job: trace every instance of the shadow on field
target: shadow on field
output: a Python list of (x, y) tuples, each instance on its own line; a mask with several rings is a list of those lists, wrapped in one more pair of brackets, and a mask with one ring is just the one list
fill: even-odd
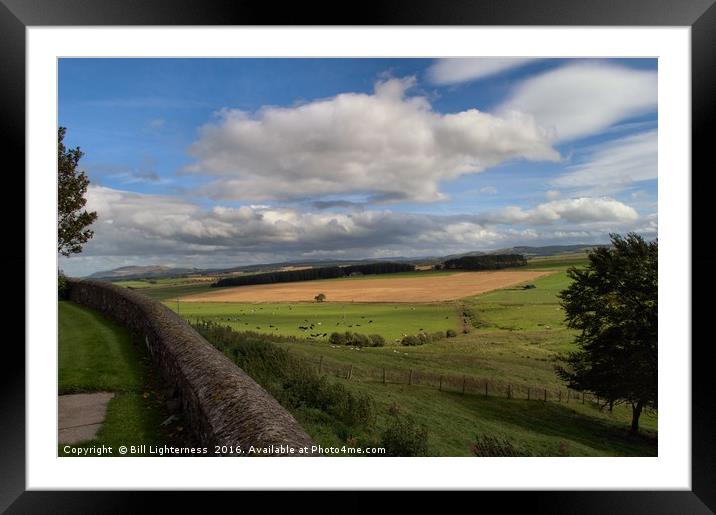
[(612, 453), (617, 450), (625, 455), (656, 456), (658, 452), (657, 437), (652, 431), (644, 431), (639, 435), (630, 434), (627, 423), (620, 421), (612, 421), (582, 414), (565, 405), (551, 402), (530, 401), (514, 399), (510, 400), (491, 397), (465, 397), (458, 393), (448, 392), (455, 402), (460, 402), (479, 413), (481, 418), (487, 421), (491, 420), (500, 424), (510, 424), (528, 431), (573, 441), (598, 450)]

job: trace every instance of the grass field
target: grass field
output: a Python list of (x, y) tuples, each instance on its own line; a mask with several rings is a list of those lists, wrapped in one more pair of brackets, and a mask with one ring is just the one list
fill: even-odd
[[(506, 288), (452, 302), (427, 305), (345, 304), (262, 304), (180, 303), (180, 314), (190, 319), (203, 318), (231, 326), (238, 330), (271, 331), (275, 334), (306, 336), (298, 327), (307, 321), (334, 324), (331, 329), (376, 332), (392, 339), (401, 332), (411, 334), (401, 327), (429, 330), (446, 330), (444, 323), (450, 321), (453, 327), (460, 328), (462, 311), (470, 314), (471, 332), (417, 347), (406, 347), (393, 344), (377, 348), (357, 348), (331, 345), (324, 341), (301, 340), (277, 344), (315, 364), (322, 358), (325, 364), (349, 367), (398, 371), (422, 371), (448, 375), (464, 375), (473, 378), (566, 391), (554, 372), (555, 355), (573, 349), (574, 333), (564, 326), (563, 313), (557, 294), (569, 284), (566, 268), (585, 264), (585, 257), (567, 255), (531, 261), (531, 265), (554, 273), (534, 280), (535, 289)], [(469, 447), (479, 433), (506, 437), (521, 448), (536, 455), (607, 456), (654, 456), (657, 451), (656, 440), (657, 416), (651, 412), (642, 416), (643, 437), (631, 437), (628, 432), (630, 412), (625, 406), (617, 406), (613, 412), (599, 411), (593, 403), (528, 401), (439, 390), (435, 387), (384, 383), (355, 373), (352, 380), (339, 377), (333, 379), (353, 391), (371, 394), (383, 412), (396, 405), (429, 427), (429, 454), (437, 456), (470, 456)], [(327, 445), (342, 443), (310, 411), (295, 415), (316, 440)], [(334, 326), (343, 319), (342, 309), (346, 309), (346, 325)], [(387, 416), (380, 415), (376, 424), (385, 424)], [(362, 321), (374, 319), (368, 331)], [(175, 310), (177, 302), (166, 302)]]
[(113, 281), (116, 285), (134, 289), (157, 288), (172, 286), (199, 284), (209, 284), (215, 281), (216, 278), (208, 276), (203, 276), (201, 277), (177, 277), (167, 278), (145, 279), (137, 279)]
[(137, 291), (142, 294), (161, 301), (169, 299), (179, 298), (184, 296), (209, 292), (213, 290), (208, 283), (204, 284), (200, 283), (194, 283), (190, 284), (186, 284), (163, 286), (156, 286), (152, 285), (151, 287), (138, 289)]
[(546, 269), (553, 270), (565, 270), (570, 267), (579, 267), (584, 266), (587, 262), (586, 253), (567, 253), (553, 256), (537, 257), (529, 258), (527, 266), (523, 269), (530, 270), (542, 270)]
[[(142, 347), (134, 345), (127, 331), (95, 312), (70, 302), (60, 301), (59, 306), (59, 353), (58, 394), (102, 391), (115, 393), (114, 398), (109, 402), (106, 419), (96, 438), (83, 445), (110, 445), (115, 451), (119, 445), (144, 444), (161, 444), (170, 441), (166, 430), (159, 425), (168, 415), (151, 379), (151, 369), (149, 357)], [(61, 444), (58, 453), (64, 455)]]
[[(551, 274), (530, 281), (536, 288), (509, 287), (453, 301), (428, 304), (352, 303), (238, 303), (206, 303), (179, 301), (175, 298), (213, 290), (207, 285), (154, 286), (141, 292), (160, 300), (189, 320), (204, 319), (230, 326), (236, 330), (248, 330), (300, 338), (276, 344), (316, 365), (322, 359), (325, 366), (354, 367), (356, 371), (351, 380), (335, 376), (331, 380), (342, 384), (352, 392), (369, 394), (380, 408), (376, 425), (382, 427), (388, 422), (388, 409), (398, 409), (413, 416), (429, 428), (429, 454), (435, 456), (468, 456), (476, 435), (502, 436), (530, 454), (548, 456), (656, 456), (657, 414), (645, 412), (641, 421), (644, 436), (634, 437), (628, 433), (630, 410), (620, 405), (611, 412), (598, 410), (594, 403), (530, 401), (439, 390), (435, 387), (388, 383), (360, 374), (361, 369), (426, 372), (479, 379), (566, 391), (554, 372), (555, 355), (574, 349), (574, 333), (566, 328), (557, 294), (569, 284), (567, 268), (586, 265), (586, 254), (566, 254), (529, 260), (526, 270), (547, 271)], [(363, 348), (331, 345), (322, 338), (304, 339), (311, 334), (329, 334), (335, 330), (380, 334), (388, 340), (387, 347)], [(299, 409), (294, 414), (315, 440), (327, 446), (346, 442), (327, 426), (323, 416), (314, 410)], [(402, 335), (456, 329), (458, 336), (415, 347), (398, 346), (394, 341)], [(436, 278), (452, 276), (454, 271), (400, 273), (394, 276)], [(333, 280), (350, 285), (376, 280), (374, 275)], [(469, 334), (461, 334), (466, 320)]]
[[(383, 414), (397, 407), (428, 427), (428, 455), (433, 456), (471, 456), (470, 447), (478, 435), (500, 436), (536, 456), (656, 456), (657, 446), (653, 433), (635, 437), (628, 433), (629, 412), (624, 409), (616, 409), (612, 415), (599, 412), (592, 404), (561, 403), (519, 400), (473, 395), (463, 395), (458, 392), (442, 392), (426, 387), (353, 381), (335, 379), (348, 387), (351, 391), (367, 393), (373, 397)], [(321, 425), (309, 420), (300, 420), (311, 435), (320, 441), (323, 436), (327, 445), (341, 443), (322, 431)], [(655, 417), (643, 417), (642, 425), (646, 431), (655, 429)], [(377, 420), (377, 425), (384, 425), (388, 416), (384, 415)]]
[[(456, 305), (451, 303), (410, 305), (400, 304), (382, 304), (322, 303), (276, 303), (266, 304), (181, 302), (166, 300), (165, 304), (189, 320), (202, 319), (228, 325), (237, 330), (249, 330), (291, 336), (307, 337), (313, 334), (330, 335), (333, 331), (342, 332), (348, 331), (369, 334), (380, 334), (390, 341), (411, 333), (459, 330), (459, 322)], [(316, 338), (325, 342), (328, 338), (321, 336)]]

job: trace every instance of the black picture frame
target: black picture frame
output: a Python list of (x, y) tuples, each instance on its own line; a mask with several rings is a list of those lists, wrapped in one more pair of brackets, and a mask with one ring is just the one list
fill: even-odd
[[(148, 25), (396, 25), (691, 26), (692, 61), (692, 170), (700, 169), (701, 175), (692, 172), (692, 276), (715, 268), (716, 260), (709, 246), (711, 214), (705, 208), (709, 187), (703, 187), (712, 148), (708, 129), (714, 118), (716, 91), (716, 7), (713, 0), (485, 0), (396, 0), (352, 5), (350, 10), (318, 3), (292, 2), (281, 3), (235, 0), (0, 0), (0, 100), (2, 107), (0, 126), (3, 130), (5, 185), (15, 199), (24, 199), (24, 176), (18, 172), (25, 169), (25, 29), (29, 26)], [(503, 511), (529, 502), (530, 510), (554, 513), (709, 513), (716, 511), (716, 444), (714, 418), (716, 404), (708, 338), (697, 338), (710, 305), (704, 294), (708, 284), (703, 280), (692, 284), (692, 342), (668, 342), (677, 345), (692, 345), (692, 491), (482, 492), (480, 502), (497, 501)], [(141, 511), (146, 506), (146, 492), (53, 492), (25, 491), (25, 353), (17, 338), (0, 361), (0, 509), (12, 513), (96, 513)], [(17, 270), (25, 266), (24, 244), (16, 243), (0, 257), (4, 270)], [(190, 508), (184, 493), (158, 494), (163, 510), (178, 509), (183, 512)], [(16, 231), (14, 242), (25, 242), (24, 228), (16, 221), (5, 226)], [(20, 292), (20, 273), (6, 278), (6, 287)], [(19, 208), (6, 198), (3, 206), (17, 221)], [(244, 503), (259, 494), (237, 493)], [(323, 494), (322, 505), (332, 506), (331, 494)], [(412, 501), (422, 503), (422, 495), (412, 494)], [(259, 503), (273, 494), (261, 494)]]

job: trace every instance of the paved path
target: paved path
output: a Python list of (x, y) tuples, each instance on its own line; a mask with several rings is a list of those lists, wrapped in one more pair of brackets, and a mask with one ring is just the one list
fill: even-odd
[(96, 393), (59, 395), (58, 399), (59, 403), (59, 444), (72, 444), (93, 439), (104, 421), (109, 401), (114, 397), (114, 393), (108, 392), (100, 392)]

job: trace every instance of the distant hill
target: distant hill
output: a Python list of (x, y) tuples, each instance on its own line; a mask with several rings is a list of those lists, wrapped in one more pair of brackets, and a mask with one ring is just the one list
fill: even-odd
[(115, 280), (127, 280), (145, 278), (159, 278), (174, 277), (190, 273), (197, 273), (197, 269), (181, 268), (175, 268), (158, 265), (150, 265), (146, 266), (128, 266), (117, 268), (112, 270), (96, 272), (87, 277), (92, 279)]
[(490, 252), (490, 254), (510, 254), (515, 253), (524, 255), (527, 257), (536, 257), (551, 256), (568, 253), (585, 252), (592, 249), (602, 247), (609, 247), (609, 245), (597, 244), (590, 244), (588, 245), (559, 245), (535, 247), (527, 246), (519, 246), (501, 249)]
[[(468, 252), (456, 254), (453, 254), (435, 258), (430, 259), (441, 261), (453, 259), (457, 259), (462, 257), (471, 256), (476, 256), (485, 255), (487, 252), (479, 251), (472, 251)], [(501, 252), (494, 252), (497, 253), (503, 253)]]

